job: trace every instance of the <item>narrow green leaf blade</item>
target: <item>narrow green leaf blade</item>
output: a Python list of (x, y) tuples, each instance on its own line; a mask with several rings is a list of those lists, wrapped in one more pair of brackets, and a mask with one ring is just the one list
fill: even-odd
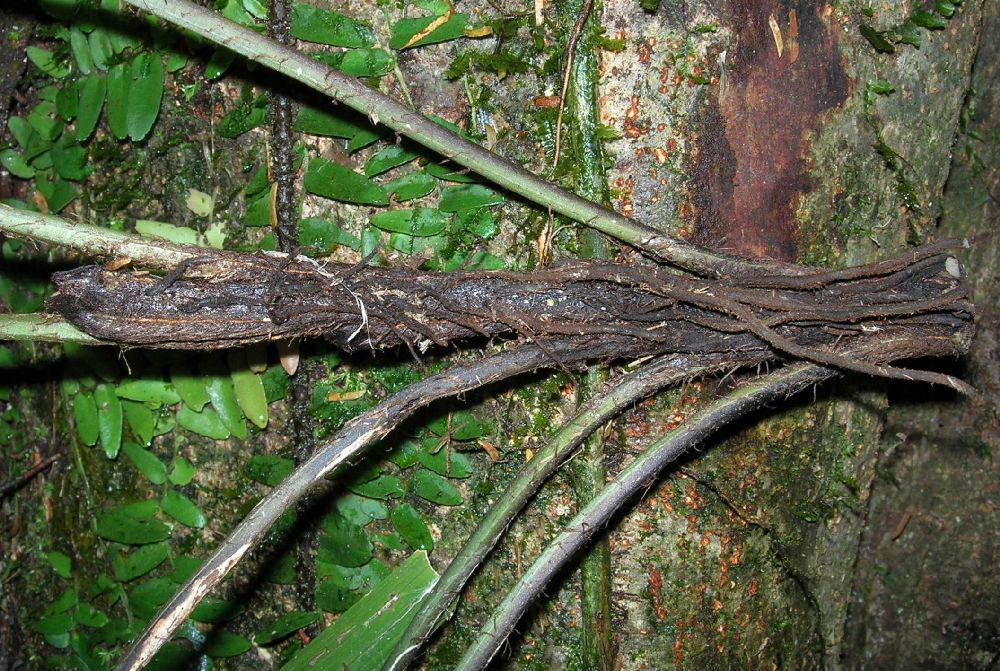
[(462, 501), (461, 492), (443, 477), (429, 470), (421, 469), (414, 474), (410, 481), (410, 491), (423, 499), (440, 505), (453, 506), (461, 505)]
[(370, 593), (363, 597), (282, 667), (281, 671), (376, 671), (380, 669), (416, 613), (421, 602), (437, 582), (438, 576), (431, 566), (424, 551), (417, 551), (397, 567), (374, 587)]
[(310, 162), (303, 182), (305, 190), (311, 193), (342, 202), (375, 205), (388, 205), (388, 196), (384, 189), (367, 178), (339, 164), (323, 159), (316, 159)]
[(417, 154), (394, 144), (380, 150), (371, 156), (367, 161), (364, 168), (365, 175), (369, 177), (373, 177), (413, 160), (417, 158)]
[(127, 442), (123, 445), (122, 450), (128, 458), (143, 475), (155, 485), (160, 485), (165, 483), (167, 478), (166, 466), (151, 452), (133, 443)]
[(202, 650), (207, 656), (215, 658), (225, 658), (238, 656), (248, 651), (251, 647), (250, 641), (239, 635), (223, 630), (215, 630), (209, 637)]
[(128, 506), (121, 506), (99, 516), (96, 523), (96, 531), (99, 536), (108, 540), (131, 545), (142, 545), (159, 542), (168, 538), (171, 530), (166, 525), (152, 517), (139, 517), (129, 513)]
[(292, 3), (291, 35), (297, 39), (334, 46), (353, 48), (371, 47), (374, 43), (374, 37), (370, 28), (344, 15), (302, 3)]
[(88, 392), (82, 392), (75, 395), (73, 406), (76, 425), (78, 434), (82, 443), (89, 446), (95, 445), (99, 438), (98, 412), (95, 398)]
[(253, 480), (272, 487), (277, 485), (294, 470), (294, 462), (290, 459), (273, 455), (254, 455), (250, 460), (246, 469), (247, 476)]
[(183, 428), (194, 433), (216, 440), (223, 440), (231, 436), (231, 431), (221, 419), (216, 411), (210, 408), (206, 408), (200, 412), (193, 411), (185, 405), (180, 408), (176, 415), (177, 423)]
[(181, 364), (174, 364), (171, 368), (171, 383), (185, 404), (195, 411), (201, 411), (210, 401), (203, 377), (194, 374)]
[(107, 86), (107, 79), (102, 73), (94, 73), (81, 80), (78, 91), (79, 95), (78, 112), (75, 124), (75, 136), (78, 141), (84, 142), (91, 136), (96, 126), (105, 102)]
[(226, 366), (220, 362), (205, 359), (203, 371), (206, 378), (206, 390), (211, 400), (211, 404), (224, 424), (232, 434), (241, 440), (247, 439), (247, 431), (242, 412)]
[(154, 435), (155, 425), (155, 419), (152, 410), (143, 403), (125, 400), (122, 403), (126, 420), (134, 435), (142, 445), (149, 445)]
[(425, 196), (432, 192), (437, 185), (437, 181), (427, 172), (419, 171), (395, 179), (385, 184), (386, 191), (394, 196), (397, 201), (403, 202)]
[(404, 503), (394, 507), (391, 513), (391, 519), (393, 526), (406, 543), (415, 550), (424, 550), (428, 552), (434, 549), (433, 539), (429, 530), (419, 513), (411, 504)]
[(455, 13), (442, 24), (427, 31), (439, 17), (431, 16), (403, 19), (393, 24), (390, 40), (390, 47), (397, 50), (452, 40), (462, 37), (468, 19), (468, 15), (460, 13)]
[(238, 403), (246, 418), (259, 428), (263, 429), (268, 424), (268, 405), (261, 377), (249, 369), (245, 349), (232, 349), (228, 355), (232, 382)]
[(178, 403), (181, 399), (178, 393), (166, 381), (154, 379), (134, 379), (125, 381), (118, 385), (116, 392), (120, 398), (141, 402), (171, 405)]
[(123, 583), (130, 581), (147, 574), (161, 564), (167, 557), (169, 553), (169, 545), (161, 542), (142, 546), (128, 553), (119, 552), (112, 555), (112, 568), (116, 580)]
[(114, 136), (120, 140), (124, 140), (129, 134), (129, 128), (127, 114), (131, 75), (130, 65), (126, 63), (120, 63), (113, 66), (108, 70), (106, 95), (107, 99), (106, 114), (109, 128)]
[(121, 445), (123, 421), (123, 412), (120, 400), (115, 393), (113, 387), (107, 384), (101, 384), (95, 389), (94, 396), (97, 406), (98, 412), (97, 416), (100, 442), (103, 449), (108, 458), (112, 459), (116, 458)]
[(370, 218), (370, 223), (383, 230), (418, 237), (424, 237), (437, 235), (445, 230), (451, 218), (439, 210), (430, 208), (416, 208), (414, 209), (401, 209), (377, 213)]
[(196, 528), (204, 527), (206, 520), (203, 513), (190, 499), (174, 489), (167, 489), (161, 502), (162, 511), (185, 526)]
[(455, 212), (468, 209), (498, 204), (505, 201), (504, 197), (486, 186), (477, 184), (449, 187), (442, 190), (439, 209), (445, 212)]
[(133, 141), (139, 141), (145, 138), (151, 129), (159, 113), (163, 94), (164, 72), (161, 56), (156, 52), (142, 52), (134, 58), (131, 65), (128, 99), (128, 108), (126, 112), (126, 123), (128, 135)]

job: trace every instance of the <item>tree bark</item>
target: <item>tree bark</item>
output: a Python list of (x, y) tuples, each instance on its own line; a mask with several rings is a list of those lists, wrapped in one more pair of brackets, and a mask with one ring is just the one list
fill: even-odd
[[(925, 389), (855, 376), (798, 403), (755, 417), (662, 478), (608, 529), (610, 550), (612, 658), (620, 669), (866, 668), (891, 653), (903, 669), (934, 659), (938, 668), (960, 668), (963, 655), (995, 665), (997, 616), (982, 563), (992, 554), (989, 447), (995, 443), (993, 402), (971, 406), (947, 392), (902, 413), (897, 402)], [(633, 0), (605, 0), (592, 16), (622, 48), (598, 49), (600, 121), (621, 136), (607, 142), (611, 202), (618, 211), (661, 231), (737, 255), (837, 267), (872, 261), (895, 249), (948, 236), (976, 238), (996, 224), (996, 143), (977, 140), (997, 131), (989, 83), (995, 80), (988, 25), (996, 25), (995, 2), (965, 0), (943, 30), (920, 30), (922, 45), (880, 54), (858, 29), (863, 22), (881, 30), (897, 25), (917, 8), (901, 1), (880, 5), (870, 17), (861, 2), (827, 6), (789, 0), (663, 3), (651, 14)], [(577, 244), (558, 217), (554, 221), (555, 268), (528, 275), (455, 274), (447, 283), (408, 269), (358, 267), (352, 257), (322, 269), (255, 255), (225, 283), (210, 281), (219, 268), (192, 265), (171, 279), (90, 269), (65, 274), (55, 305), (114, 340), (195, 348), (292, 335), (330, 335), (363, 369), (378, 346), (390, 348), (370, 366), (388, 371), (412, 355), (433, 363), (439, 351), (491, 337), (567, 338), (600, 324), (604, 335), (587, 334), (588, 356), (639, 357), (670, 349), (706, 351), (747, 347), (777, 359), (783, 352), (726, 307), (707, 308), (696, 290), (710, 285), (728, 299), (741, 283), (699, 285), (652, 271), (631, 249), (611, 249), (618, 266), (635, 273), (626, 283), (613, 278), (610, 265), (564, 266)], [(68, 583), (54, 574), (43, 552), (58, 550), (72, 557), (75, 579), (88, 582), (107, 570), (112, 551), (93, 531), (95, 513), (152, 494), (120, 457), (116, 463), (80, 444), (54, 365), (44, 348), (18, 345), (11, 393), (2, 402), (11, 438), (0, 443), (6, 483), (63, 449), (59, 462), (4, 499), (2, 637), (19, 662), (57, 653), (31, 626)], [(173, 95), (147, 145), (120, 144), (108, 135), (94, 141), (95, 172), (75, 207), (78, 217), (152, 219), (206, 228), (184, 205), (188, 183), (206, 192), (240, 194), (246, 177), (231, 166), (266, 154), (253, 132), (231, 141), (213, 135), (218, 104), (236, 91), (234, 80), (208, 85), (192, 67), (174, 74)], [(462, 47), (450, 43), (401, 52), (399, 70), (418, 110), (496, 132), (496, 151), (542, 175), (550, 164), (550, 120), (532, 100), (559, 92), (561, 74), (536, 63), (526, 74), (475, 73), (453, 81), (440, 74)], [(450, 669), (508, 588), (574, 511), (566, 476), (557, 476), (538, 496), (474, 579), (454, 617), (432, 641), (423, 668)], [(480, 510), (497, 497), (563, 405), (568, 377), (554, 376), (472, 400), (497, 419), (496, 442), (505, 460), (481, 465), (467, 496), (468, 511)], [(584, 668), (580, 597), (576, 576), (567, 575), (519, 628), (501, 668)], [(259, 489), (242, 475), (251, 453), (233, 438), (225, 451), (212, 441), (166, 436), (153, 445), (163, 460), (182, 455), (199, 465), (201, 479), (189, 490), (221, 534), (241, 518)], [(612, 477), (667, 428), (681, 424), (712, 389), (697, 382), (628, 411), (603, 460)], [(984, 311), (965, 373), (990, 398), (996, 393), (991, 364), (995, 245), (986, 240), (961, 253)], [(490, 249), (514, 268), (532, 270), (548, 212), (510, 204)], [(593, 305), (645, 306), (669, 285), (676, 296), (656, 308), (671, 311), (660, 340), (637, 337), (635, 322), (599, 321)], [(807, 295), (813, 312), (831, 311), (841, 296), (834, 291), (757, 288), (749, 302), (764, 322)], [(439, 508), (436, 562), (453, 555), (476, 522), (472, 513)], [(817, 326), (776, 325), (781, 335), (810, 350), (839, 345), (857, 323), (847, 319), (836, 334)], [(956, 618), (929, 608), (899, 618), (897, 603), (955, 591), (970, 617)], [(269, 583), (240, 627), (247, 633), (280, 613), (285, 588)], [(254, 449), (274, 456), (291, 452), (279, 410), (276, 422), (250, 440)], [(944, 256), (905, 288), (912, 300), (927, 299), (930, 285), (949, 277)], [(930, 324), (943, 345), (918, 341), (910, 354), (955, 352), (947, 337), (965, 324)], [(206, 306), (255, 313), (247, 332), (217, 315), (191, 327)], [(243, 199), (219, 197), (215, 216), (239, 236)], [(326, 202), (327, 214), (359, 230), (368, 210)], [(218, 540), (188, 533), (185, 552), (204, 557)], [(160, 318), (174, 314), (166, 332), (140, 329), (143, 316)], [(462, 9), (478, 17), (496, 17), (493, 3), (467, 2)], [(478, 292), (489, 292), (504, 314), (490, 314)], [(877, 482), (879, 468), (893, 471), (901, 487)], [(332, 413), (316, 421), (329, 432), (345, 417)], [(912, 344), (914, 316), (895, 317)], [(937, 438), (942, 420), (967, 435)], [(125, 360), (149, 366), (158, 356), (132, 353)], [(551, 16), (565, 35), (576, 17)], [(189, 107), (176, 91), (199, 84)], [(91, 376), (93, 361), (84, 356), (71, 363)], [(260, 77), (242, 71), (236, 83), (261, 85)], [(265, 664), (251, 651), (233, 665)], [(874, 82), (890, 81), (895, 93), (872, 92)], [(572, 167), (578, 156), (565, 146), (561, 163)], [(145, 196), (121, 201), (122, 185)], [(115, 355), (97, 356), (119, 374)], [(572, 364), (573, 347), (560, 347), (559, 355)], [(947, 578), (927, 566), (954, 566)], [(574, 182), (574, 167), (553, 179)], [(404, 85), (382, 83), (397, 98)], [(935, 456), (943, 443), (954, 459)], [(553, 312), (563, 298), (575, 308)], [(389, 394), (373, 375), (370, 388)], [(518, 312), (514, 299), (534, 301)], [(917, 496), (925, 482), (935, 496)]]

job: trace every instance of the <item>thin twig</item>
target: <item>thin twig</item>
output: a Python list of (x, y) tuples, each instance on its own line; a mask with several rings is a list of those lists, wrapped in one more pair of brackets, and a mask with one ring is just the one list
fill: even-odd
[(703, 441), (724, 426), (770, 402), (782, 399), (804, 388), (833, 376), (835, 372), (831, 369), (811, 364), (795, 364), (733, 391), (690, 418), (684, 425), (668, 433), (639, 456), (569, 522), (522, 577), (501, 604), (487, 620), (483, 629), (456, 668), (460, 671), (478, 671), (486, 667), (527, 609), (555, 574), (572, 559), (596, 532), (602, 528), (616, 511), (639, 492), (666, 466), (693, 446)]
[(0, 499), (11, 493), (19, 489), (37, 475), (54, 463), (58, 458), (58, 456), (52, 456), (43, 460), (21, 475), (7, 482), (0, 486)]

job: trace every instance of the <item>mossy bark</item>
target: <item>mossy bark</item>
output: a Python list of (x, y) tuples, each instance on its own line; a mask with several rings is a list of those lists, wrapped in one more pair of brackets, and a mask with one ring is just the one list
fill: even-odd
[(912, 669), (922, 667), (984, 669), (994, 667), (1000, 657), (1000, 577), (995, 559), (998, 555), (996, 485), (1000, 476), (997, 455), (998, 440), (996, 351), (998, 245), (981, 235), (994, 228), (1000, 211), (996, 197), (1000, 179), (1000, 115), (997, 111), (1000, 55), (996, 40), (988, 37), (1000, 29), (1000, 9), (995, 1), (983, 4), (982, 34), (970, 82), (963, 97), (959, 128), (952, 147), (953, 156), (941, 204), (940, 234), (976, 239), (964, 262), (979, 307), (978, 331), (963, 369), (982, 394), (976, 403), (960, 403), (936, 395), (918, 396), (896, 388), (890, 390), (891, 405), (886, 420), (886, 432), (861, 547), (848, 629), (846, 668)]
[[(915, 664), (935, 653), (988, 657), (996, 652), (995, 616), (980, 596), (990, 588), (976, 558), (996, 553), (987, 539), (996, 513), (977, 491), (989, 490), (994, 419), (984, 403), (974, 415), (949, 396), (900, 414), (894, 401), (925, 390), (854, 378), (739, 426), (658, 482), (609, 531), (610, 605), (614, 663), (621, 669), (836, 668), (882, 663), (878, 652), (891, 637), (896, 655)], [(995, 218), (995, 123), (986, 83), (996, 78), (982, 12), (996, 25), (996, 3), (967, 0), (942, 31), (923, 31), (920, 51), (901, 44), (894, 55), (879, 54), (857, 29), (862, 21), (884, 29), (902, 21), (913, 8), (901, 1), (881, 5), (868, 17), (865, 3), (765, 2), (749, 11), (739, 2), (662, 3), (656, 14), (644, 13), (635, 0), (607, 0), (592, 10), (608, 41), (586, 47), (598, 61), (600, 121), (621, 136), (607, 142), (612, 202), (621, 211), (658, 228), (735, 251), (834, 266), (870, 260), (884, 251), (930, 237), (983, 234)], [(5, 580), (1, 645), (34, 667), (54, 651), (32, 627), (48, 603), (71, 583), (53, 573), (44, 553), (57, 550), (74, 558), (74, 581), (87, 585), (108, 569), (109, 547), (92, 532), (95, 513), (122, 501), (157, 495), (120, 456), (117, 463), (78, 442), (70, 405), (44, 349), (18, 345), (23, 354), (12, 396), (4, 401), (12, 436), (2, 444), (3, 480), (29, 468), (36, 455), (61, 454), (57, 467), (5, 499), (0, 568)], [(562, 73), (547, 63), (575, 17), (544, 15), (542, 25), (524, 20), (505, 38), (403, 51), (396, 76), (380, 83), (391, 94), (412, 96), (416, 108), (467, 126), (478, 138), (542, 175), (550, 164), (554, 115), (544, 99), (558, 93)], [(216, 195), (215, 221), (241, 237), (242, 185), (266, 151), (254, 133), (230, 143), (212, 134), (215, 107), (240, 91), (232, 83), (208, 84), (194, 68), (180, 72), (170, 85), (197, 88), (189, 106), (179, 96), (163, 107), (154, 135), (144, 147), (122, 145), (107, 135), (91, 145), (96, 174), (78, 205), (78, 213), (153, 219), (206, 228), (184, 205), (189, 187)], [(477, 473), (462, 488), (467, 504), (453, 508), (418, 504), (434, 519), (435, 563), (447, 561), (518, 466), (561, 418), (573, 380), (558, 372), (464, 400), (497, 429), (483, 440), (499, 451), (498, 463), (476, 454)], [(572, 479), (560, 475), (543, 490), (476, 578), (422, 664), (428, 669), (451, 669), (483, 618), (576, 506)], [(199, 478), (188, 491), (210, 518), (211, 533), (186, 532), (178, 550), (202, 556), (251, 504), (259, 487), (241, 476), (250, 453), (237, 442), (192, 441), (177, 435), (158, 439), (153, 449), (166, 462), (177, 453), (198, 464)], [(580, 602), (579, 580), (568, 574), (524, 624), (501, 667), (546, 669), (586, 664), (581, 619), (596, 611)], [(385, 393), (418, 373), (392, 360), (342, 360), (333, 353), (317, 358), (312, 412), (322, 436), (363, 405), (327, 403), (345, 378), (364, 381), (372, 395)], [(695, 407), (711, 388), (695, 383), (628, 411), (605, 451), (611, 472)], [(531, 269), (547, 213), (512, 204), (499, 219), (502, 232), (488, 247), (514, 268)], [(441, 74), (458, 52), (531, 44), (523, 72), (474, 71), (451, 81)], [(899, 603), (918, 603), (928, 582), (937, 594), (956, 590), (976, 617), (956, 619), (935, 612), (906, 622), (893, 617)], [(974, 248), (970, 262), (985, 315), (992, 315), (993, 245), (987, 241)], [(278, 403), (268, 429), (250, 440), (254, 453), (289, 455), (285, 406)], [(992, 395), (990, 322), (985, 318), (968, 376)], [(292, 590), (271, 584), (253, 604), (268, 604), (238, 625), (247, 634), (293, 598)], [(303, 213), (335, 216), (347, 230), (360, 230), (366, 209), (306, 201)], [(557, 258), (586, 249), (569, 227), (554, 233)], [(277, 667), (281, 658), (254, 651), (219, 665)], [(983, 435), (942, 438), (934, 421), (963, 429), (974, 422)], [(580, 183), (583, 160), (554, 176), (566, 186)], [(476, 18), (496, 18), (493, 3), (463, 5)], [(879, 140), (903, 158), (893, 169), (873, 147)], [(874, 80), (892, 82), (895, 93), (868, 95)], [(875, 480), (880, 468), (895, 473), (899, 488)], [(316, 143), (325, 156), (345, 157), (336, 143)], [(930, 565), (954, 565), (965, 557), (946, 582)], [(908, 562), (934, 538), (921, 569)], [(361, 16), (370, 6), (345, 2), (341, 10)], [(954, 460), (932, 456), (940, 443), (953, 448)], [(918, 485), (929, 481), (940, 495), (920, 498)], [(951, 160), (955, 137), (972, 152)], [(379, 40), (388, 41), (387, 25), (375, 19)], [(255, 584), (243, 571), (239, 587)]]

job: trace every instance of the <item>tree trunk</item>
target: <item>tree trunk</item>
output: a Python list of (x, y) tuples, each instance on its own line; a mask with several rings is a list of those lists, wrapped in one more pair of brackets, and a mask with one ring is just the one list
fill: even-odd
[[(853, 375), (750, 418), (667, 473), (614, 522), (584, 572), (568, 571), (523, 622), (498, 669), (989, 668), (1000, 656), (994, 503), (996, 426), (993, 346), (996, 246), (985, 235), (996, 221), (998, 185), (995, 106), (997, 2), (965, 0), (951, 16), (915, 14), (923, 5), (724, 0), (676, 2), (535, 3), (541, 20), (508, 3), (468, 1), (457, 6), (476, 20), (496, 20), (493, 36), (400, 50), (397, 69), (377, 81), (384, 92), (467, 129), (480, 143), (593, 200), (609, 194), (612, 207), (661, 231), (743, 256), (839, 267), (872, 261), (912, 245), (952, 236), (977, 239), (964, 261), (980, 311), (977, 339), (961, 371), (985, 396), (972, 403), (946, 391)], [(73, 399), (129, 376), (229, 376), (210, 355), (193, 367), (185, 355), (10, 344), (0, 349), (11, 372), (0, 382), (0, 480), (12, 480), (52, 454), (59, 461), (4, 497), (0, 553), (0, 668), (39, 667), (46, 656), (68, 669), (87, 653), (120, 655), (122, 641), (52, 604), (68, 588), (133, 634), (150, 613), (126, 612), (117, 596), (185, 567), (184, 556), (204, 557), (273, 483), (258, 467), (292, 456), (290, 406), (274, 353), (263, 383), (270, 406), (267, 427), (221, 442), (175, 428), (175, 407), (159, 403), (149, 452), (169, 467), (186, 459), (196, 476), (151, 484), (123, 454), (113, 460), (83, 442)], [(247, 184), (266, 161), (267, 143), (294, 141), (253, 131), (228, 139), (217, 134), (221, 116), (242, 105), (250, 116), (271, 75), (238, 65), (218, 83), (203, 79), (204, 62), (194, 59), (168, 76), (158, 121), (145, 142), (120, 142), (102, 125), (85, 147), (94, 173), (80, 182), (80, 197), (61, 214), (95, 222), (153, 220), (228, 234), (226, 247), (254, 250), (268, 245), (269, 228), (249, 227)], [(463, 448), (473, 476), (458, 483), (463, 505), (437, 506), (408, 492), (374, 495), (366, 469), (407, 479), (383, 457), (390, 441), (311, 503), (320, 517), (345, 486), (391, 510), (409, 502), (429, 524), (432, 564), (442, 569), (515, 473), (600, 377), (556, 372), (508, 383), (434, 409), (403, 427), (401, 437), (439, 437), (424, 427), (437, 420), (442, 454)], [(604, 446), (575, 457), (602, 460), (556, 476), (533, 500), (474, 579), (420, 663), (427, 669), (451, 669), (503, 595), (598, 485), (594, 473), (614, 475), (667, 429), (678, 425), (716, 390), (710, 382), (694, 381), (630, 409), (603, 431)], [(314, 390), (310, 410), (320, 440), (382, 397), (475, 350), (451, 353), (413, 324), (377, 337), (423, 336), (431, 353), (348, 354), (318, 343), (309, 359)], [(516, 201), (494, 211), (500, 233), (467, 251), (490, 251), (512, 270), (566, 274), (565, 261), (582, 257), (645, 264), (636, 252), (590, 234), (578, 237), (567, 220)], [(102, 535), (94, 520), (121, 503), (163, 499), (171, 490), (187, 496), (206, 514), (208, 531), (172, 521), (168, 560), (147, 575), (129, 581), (111, 561), (136, 552)], [(289, 522), (219, 595), (249, 604), (227, 629), (248, 637), (297, 603), (293, 568), (287, 560), (296, 527)], [(36, 276), (86, 261), (5, 241), (0, 294), (9, 311), (37, 311), (47, 290)], [(372, 208), (304, 196), (301, 215), (335, 222), (369, 252)], [(235, 657), (213, 656), (219, 668), (278, 667), (302, 644), (294, 638), (274, 647), (255, 646)], [(338, 2), (318, 3), (371, 22), (378, 45), (386, 46), (401, 9)], [(12, 112), (26, 117), (51, 79), (31, 68), (26, 79), (15, 68), (0, 85), (3, 94), (19, 81)], [(351, 154), (343, 142), (306, 137), (306, 154), (359, 168), (380, 145)], [(317, 567), (317, 609), (350, 604), (364, 588), (337, 586)], [(352, 580), (373, 582), (407, 553), (387, 542)], [(466, 408), (488, 428), (464, 444), (450, 438)], [(472, 329), (447, 318), (443, 324), (465, 339), (518, 327), (489, 320)], [(382, 234), (380, 252), (393, 265), (417, 265), (426, 258), (392, 248)], [(32, 198), (31, 183), (2, 176), (3, 197)], [(212, 196), (215, 207), (207, 218), (190, 206), (191, 188)], [(462, 54), (481, 54), (464, 75), (445, 77), (447, 67)], [(361, 255), (332, 243), (326, 250), (349, 271)], [(340, 345), (353, 349), (356, 323), (337, 321)], [(65, 611), (77, 618), (64, 631), (52, 620)], [(380, 519), (368, 535), (396, 533)], [(195, 644), (199, 636), (193, 625), (182, 634)], [(565, 68), (572, 74), (561, 107)], [(297, 104), (317, 101), (302, 91)]]

